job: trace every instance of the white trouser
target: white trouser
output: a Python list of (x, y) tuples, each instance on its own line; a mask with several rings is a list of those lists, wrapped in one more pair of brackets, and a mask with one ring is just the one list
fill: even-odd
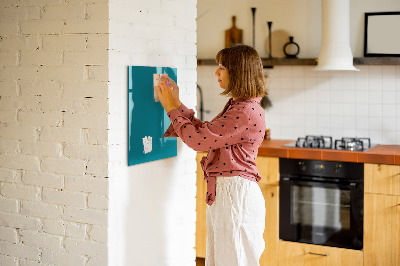
[(216, 197), (215, 201), (211, 206), (207, 206), (206, 214), (207, 232), (206, 259), (206, 266), (258, 266), (260, 257), (265, 247), (265, 243), (263, 237), (265, 226), (265, 201), (260, 188), (257, 183), (238, 176), (232, 177), (217, 177), (216, 182)]

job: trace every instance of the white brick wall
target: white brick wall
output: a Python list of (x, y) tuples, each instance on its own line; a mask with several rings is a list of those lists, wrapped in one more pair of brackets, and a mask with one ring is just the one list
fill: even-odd
[(106, 265), (107, 257), (108, 180), (107, 117), (108, 105), (108, 1), (4, 0), (0, 2), (0, 195), (0, 265)]
[[(127, 65), (143, 66), (157, 66), (176, 67), (178, 71), (178, 84), (180, 88), (181, 100), (192, 109), (196, 104), (196, 19), (197, 13), (196, 0), (151, 0), (147, 1), (135, 0), (130, 1), (118, 0), (110, 0), (110, 21), (109, 30), (110, 34), (109, 89), (109, 133), (108, 137), (109, 149), (110, 200), (109, 219), (109, 265), (195, 265), (195, 202), (196, 178), (195, 153), (178, 140), (178, 156), (170, 158), (127, 167)], [(92, 227), (91, 236), (96, 231)]]

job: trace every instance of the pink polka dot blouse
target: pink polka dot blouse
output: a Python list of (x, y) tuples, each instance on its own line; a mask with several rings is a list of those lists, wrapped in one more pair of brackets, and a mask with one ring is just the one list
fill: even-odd
[(182, 104), (179, 109), (173, 109), (167, 113), (172, 123), (165, 133), (163, 137), (180, 137), (185, 144), (196, 151), (208, 151), (208, 155), (202, 158), (201, 163), (207, 185), (207, 190), (206, 201), (209, 206), (215, 201), (215, 190), (216, 178), (220, 176), (239, 176), (252, 181), (258, 182), (261, 178), (255, 162), (259, 148), (264, 138), (266, 126), (265, 123), (265, 114), (260, 104), (261, 97), (255, 98), (229, 100), (220, 114), (218, 114), (211, 122), (204, 122), (194, 117), (194, 111), (189, 109)]

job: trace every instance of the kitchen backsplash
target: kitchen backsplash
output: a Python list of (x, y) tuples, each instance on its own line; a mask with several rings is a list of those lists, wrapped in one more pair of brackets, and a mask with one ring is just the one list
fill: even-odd
[[(356, 66), (361, 71), (336, 71), (318, 72), (313, 70), (314, 66), (276, 66), (272, 69), (265, 69), (270, 98), (273, 106), (266, 111), (266, 119), (267, 127), (271, 129), (271, 137), (275, 139), (295, 139), (300, 136), (309, 135), (329, 135), (335, 138), (348, 137), (370, 137), (373, 144), (400, 144), (400, 66), (381, 66), (360, 65)], [(204, 120), (210, 120), (220, 112), (227, 100), (226, 96), (219, 96), (221, 91), (214, 73), (216, 66), (198, 66), (198, 85), (202, 88), (204, 96)], [(198, 107), (200, 98), (198, 93)]]

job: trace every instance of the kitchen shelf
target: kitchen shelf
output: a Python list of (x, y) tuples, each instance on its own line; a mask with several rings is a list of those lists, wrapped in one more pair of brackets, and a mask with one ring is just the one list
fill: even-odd
[[(275, 58), (271, 59), (267, 58), (262, 58), (264, 68), (272, 68), (273, 66), (292, 65), (292, 66), (299, 65), (317, 65), (316, 58), (300, 58), (296, 59), (292, 58)], [(400, 65), (400, 57), (364, 57), (360, 58), (353, 58), (354, 65)], [(197, 66), (204, 65), (216, 65), (215, 59), (197, 59)]]

